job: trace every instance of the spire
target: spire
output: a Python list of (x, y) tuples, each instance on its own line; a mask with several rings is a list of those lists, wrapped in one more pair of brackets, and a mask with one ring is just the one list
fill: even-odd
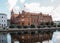
[(13, 8), (11, 11), (11, 15), (14, 14)]
[(20, 15), (20, 12), (19, 13)]
[(26, 8), (25, 4), (23, 10), (25, 10), (25, 6)]
[(25, 12), (26, 11), (22, 10), (22, 14), (25, 14)]

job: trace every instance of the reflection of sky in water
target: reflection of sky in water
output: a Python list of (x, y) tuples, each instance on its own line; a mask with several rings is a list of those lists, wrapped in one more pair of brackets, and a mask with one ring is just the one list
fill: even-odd
[(58, 31), (57, 31), (53, 33), (52, 40), (53, 43), (60, 43), (60, 32)]
[(19, 41), (15, 41), (14, 43), (19, 43)]
[(11, 36), (8, 32), (7, 37), (7, 43), (11, 43)]

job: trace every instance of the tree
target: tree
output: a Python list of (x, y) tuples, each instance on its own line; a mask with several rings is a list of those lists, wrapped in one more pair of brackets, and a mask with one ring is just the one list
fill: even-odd
[(53, 25), (53, 27), (56, 27), (56, 25)]
[(17, 26), (17, 28), (22, 28), (22, 26)]
[(50, 22), (46, 22), (45, 25), (47, 25), (47, 26), (52, 24)]
[(51, 22), (51, 25), (54, 25), (54, 22)]
[(28, 28), (28, 26), (23, 26), (23, 28)]
[(60, 24), (57, 26), (60, 27)]
[(30, 27), (33, 28), (35, 28), (35, 25), (32, 24)]
[(42, 26), (37, 26), (37, 28), (40, 28)]
[(11, 28), (15, 28), (16, 26), (16, 24), (12, 24), (8, 27)]
[(42, 21), (40, 25), (44, 25), (44, 21), (43, 23)]
[(48, 25), (49, 29), (51, 26), (52, 25)]
[(8, 27), (10, 28), (16, 28), (12, 25), (10, 26)]

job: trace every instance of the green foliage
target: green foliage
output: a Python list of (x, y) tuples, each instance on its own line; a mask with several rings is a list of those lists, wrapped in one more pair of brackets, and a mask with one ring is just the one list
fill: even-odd
[(32, 24), (30, 27), (31, 28), (35, 28), (35, 25)]
[(16, 28), (13, 26), (9, 26), (9, 28)]
[(28, 26), (23, 26), (23, 28), (28, 28)]
[(15, 26), (16, 25), (12, 24), (8, 27), (11, 28), (15, 28)]
[(44, 21), (43, 23), (42, 21), (40, 25), (44, 25)]
[(52, 26), (50, 25), (46, 26), (50, 28)]
[(57, 26), (60, 27), (60, 24)]
[(22, 28), (22, 26), (17, 26), (17, 28)]
[(50, 25), (50, 23), (48, 22), (46, 22), (45, 25)]
[(53, 27), (56, 27), (56, 25), (53, 25)]
[(41, 26), (37, 26), (37, 28), (41, 28)]
[(54, 22), (51, 22), (51, 25), (54, 25)]

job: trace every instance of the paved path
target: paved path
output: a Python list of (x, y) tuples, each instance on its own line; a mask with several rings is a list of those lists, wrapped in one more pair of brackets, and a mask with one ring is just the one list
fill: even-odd
[[(50, 40), (48, 41), (44, 41), (41, 43), (52, 43), (52, 41)], [(41, 42), (36, 42), (39, 43)]]
[(52, 41), (50, 40), (48, 41), (43, 41), (43, 43), (52, 43)]

